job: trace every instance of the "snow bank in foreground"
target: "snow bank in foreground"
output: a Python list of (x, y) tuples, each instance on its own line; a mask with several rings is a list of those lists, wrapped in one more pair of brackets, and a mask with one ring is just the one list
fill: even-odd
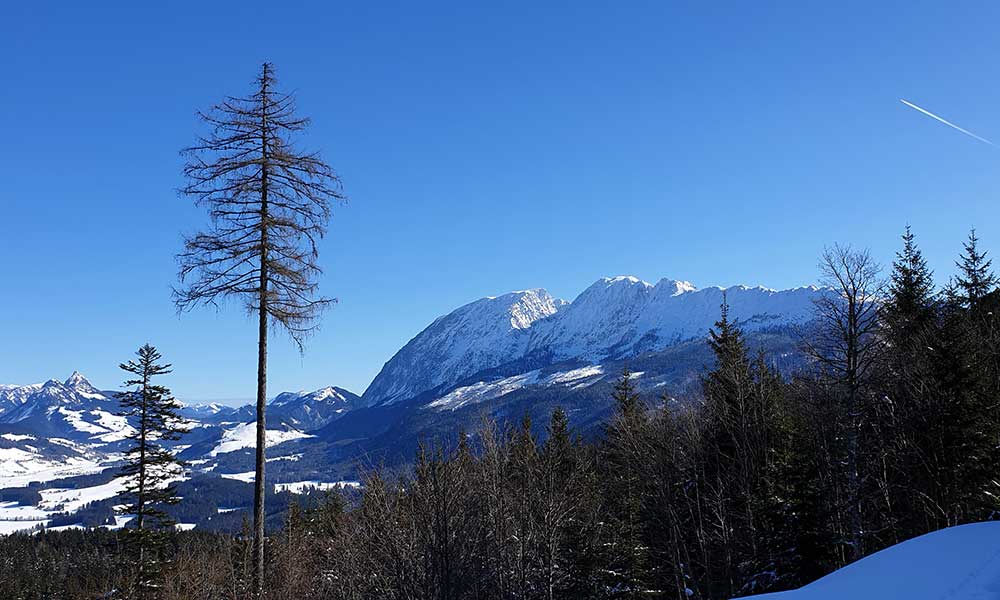
[(1000, 522), (985, 522), (950, 528), (924, 535), (878, 552), (797, 590), (750, 597), (756, 600), (881, 600), (894, 599), (919, 600), (983, 600), (1000, 598)]

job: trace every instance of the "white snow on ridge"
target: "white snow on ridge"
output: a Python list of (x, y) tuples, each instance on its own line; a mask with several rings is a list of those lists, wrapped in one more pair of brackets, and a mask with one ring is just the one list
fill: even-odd
[[(256, 446), (256, 423), (250, 422), (241, 424), (224, 432), (220, 441), (209, 454), (212, 458), (216, 455)], [(295, 430), (266, 430), (266, 447), (271, 447), (295, 439), (308, 438), (314, 436)]]
[(492, 382), (478, 382), (474, 384), (458, 388), (428, 404), (428, 408), (443, 410), (456, 410), (468, 404), (478, 403), (497, 398), (524, 387), (537, 383), (540, 371), (536, 370), (524, 374), (511, 377)]
[(578, 295), (571, 303), (553, 299), (543, 288), (479, 299), (435, 320), (392, 357), (362, 396), (369, 407), (406, 400), (434, 390), (448, 392), (453, 385), (479, 372), (526, 359), (544, 359), (548, 365), (576, 359), (594, 364), (631, 357), (646, 352), (663, 350), (679, 342), (704, 337), (719, 316), (724, 294), (731, 319), (738, 321), (745, 332), (803, 323), (814, 317), (814, 300), (829, 291), (812, 286), (783, 290), (744, 286), (697, 288), (689, 282), (667, 279), (652, 284), (629, 275), (600, 279)]
[(597, 381), (595, 380), (582, 383), (581, 380), (589, 380), (590, 378), (604, 375), (604, 370), (602, 366), (596, 365), (592, 365), (586, 367), (553, 374), (549, 376), (545, 379), (545, 383), (562, 384), (567, 384), (572, 383), (572, 388), (585, 387)]
[(541, 376), (541, 369), (491, 382), (480, 382), (467, 386), (460, 387), (429, 403), (428, 408), (439, 410), (456, 410), (470, 404), (474, 404), (498, 398), (531, 385), (562, 385), (575, 389), (589, 386), (603, 378), (605, 372), (601, 366), (593, 365), (585, 367)]
[(1000, 596), (1000, 522), (994, 521), (948, 528), (912, 539), (864, 558), (797, 590), (745, 597), (755, 600), (883, 600), (892, 599), (921, 600), (994, 600)]
[(103, 410), (74, 410), (61, 406), (49, 408), (48, 414), (58, 413), (76, 430), (90, 435), (92, 440), (106, 442), (121, 441), (136, 431), (128, 423), (126, 418)]
[(470, 374), (505, 362), (527, 351), (535, 323), (559, 312), (566, 303), (551, 296), (545, 290), (535, 289), (505, 294), (501, 296), (484, 298), (461, 307), (439, 318), (409, 342), (390, 360), (365, 392), (365, 400), (377, 395), (380, 403), (407, 399), (416, 393), (461, 379), (461, 374)]
[(4, 384), (0, 385), (0, 413), (4, 412), (5, 408), (15, 408), (20, 406), (27, 402), (29, 397), (43, 388), (43, 383), (35, 383), (37, 384), (17, 385)]

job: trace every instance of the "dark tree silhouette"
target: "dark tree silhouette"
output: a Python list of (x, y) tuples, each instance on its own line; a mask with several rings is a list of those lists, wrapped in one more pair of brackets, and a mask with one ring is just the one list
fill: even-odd
[(138, 359), (121, 364), (120, 368), (133, 375), (124, 385), (135, 389), (119, 394), (122, 410), (120, 414), (128, 419), (135, 431), (127, 438), (134, 443), (125, 453), (127, 461), (120, 473), (126, 479), (125, 496), (130, 502), (120, 511), (127, 515), (134, 515), (134, 526), (126, 531), (136, 551), (138, 575), (138, 597), (143, 598), (155, 586), (159, 568), (159, 555), (163, 541), (162, 530), (175, 524), (163, 509), (164, 505), (175, 504), (178, 499), (169, 480), (178, 474), (182, 465), (161, 442), (176, 440), (187, 431), (178, 412), (180, 405), (172, 396), (169, 389), (153, 383), (153, 377), (170, 373), (171, 365), (158, 363), (162, 357), (155, 347), (145, 343), (136, 353)]
[(294, 96), (277, 92), (273, 65), (264, 62), (253, 94), (248, 97), (229, 97), (199, 117), (211, 127), (211, 132), (182, 153), (189, 159), (183, 171), (189, 183), (180, 191), (208, 210), (212, 221), (209, 230), (186, 238), (184, 249), (178, 256), (181, 288), (175, 290), (175, 303), (181, 311), (200, 305), (216, 305), (231, 299), (241, 301), (250, 313), (258, 316), (258, 352), (255, 501), (254, 512), (254, 587), (259, 597), (264, 575), (264, 505), (265, 425), (268, 326), (286, 330), (301, 350), (304, 338), (315, 329), (320, 312), (334, 300), (318, 296), (317, 279), (319, 274), (317, 242), (325, 235), (332, 201), (343, 199), (339, 177), (317, 154), (296, 150), (291, 137), (306, 128), (310, 120), (295, 115)]
[(956, 262), (959, 272), (947, 293), (955, 299), (962, 306), (968, 308), (976, 308), (980, 301), (997, 287), (998, 279), (992, 271), (992, 261), (987, 258), (987, 252), (979, 250), (975, 229), (971, 229), (967, 242), (963, 243), (963, 253), (960, 260)]

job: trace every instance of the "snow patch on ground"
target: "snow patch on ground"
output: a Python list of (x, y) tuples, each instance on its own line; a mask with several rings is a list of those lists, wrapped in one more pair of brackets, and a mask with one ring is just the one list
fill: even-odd
[[(224, 432), (219, 444), (210, 452), (210, 456), (214, 457), (220, 454), (231, 452), (245, 448), (254, 447), (256, 443), (256, 424), (252, 422), (241, 424)], [(295, 430), (266, 430), (266, 446), (271, 447), (295, 439), (308, 438), (314, 436)]]
[(113, 497), (125, 490), (125, 478), (117, 478), (107, 483), (91, 487), (76, 489), (47, 489), (38, 491), (43, 499), (38, 503), (39, 508), (47, 511), (74, 512), (89, 503)]
[(250, 471), (248, 472), (231, 474), (221, 473), (220, 477), (239, 481), (247, 483), (252, 483), (255, 478), (255, 471)]
[(0, 521), (13, 521), (42, 520), (48, 516), (47, 512), (37, 507), (20, 505), (16, 502), (0, 502)]
[[(32, 482), (41, 482), (79, 475), (97, 473), (106, 467), (106, 462), (94, 458), (72, 457), (60, 459), (48, 458), (39, 453), (26, 451), (18, 448), (0, 448), (0, 489), (25, 486)], [(49, 441), (58, 443), (55, 439)]]
[(354, 481), (320, 482), (321, 481), (298, 481), (300, 482), (283, 483), (275, 484), (275, 491), (278, 493), (286, 491), (296, 494), (302, 494), (306, 489), (312, 488), (324, 491), (329, 490), (344, 489), (348, 488), (357, 489), (361, 487), (360, 482)]
[(48, 520), (30, 521), (8, 521), (0, 520), (0, 535), (6, 535), (18, 532), (27, 531), (40, 525), (44, 526), (49, 522)]
[(978, 600), (994, 600), (1000, 596), (1000, 522), (983, 522), (944, 529), (912, 539), (869, 556), (797, 590), (746, 597), (756, 600), (823, 600), (870, 599), (943, 600), (947, 599)]

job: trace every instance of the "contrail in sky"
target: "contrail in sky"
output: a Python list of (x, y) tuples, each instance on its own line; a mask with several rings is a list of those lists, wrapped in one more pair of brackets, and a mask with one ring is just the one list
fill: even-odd
[(998, 147), (998, 145), (989, 140), (979, 136), (940, 117), (904, 99), (899, 99), (902, 103), (934, 119), (959, 131), (980, 141), (995, 147)]

